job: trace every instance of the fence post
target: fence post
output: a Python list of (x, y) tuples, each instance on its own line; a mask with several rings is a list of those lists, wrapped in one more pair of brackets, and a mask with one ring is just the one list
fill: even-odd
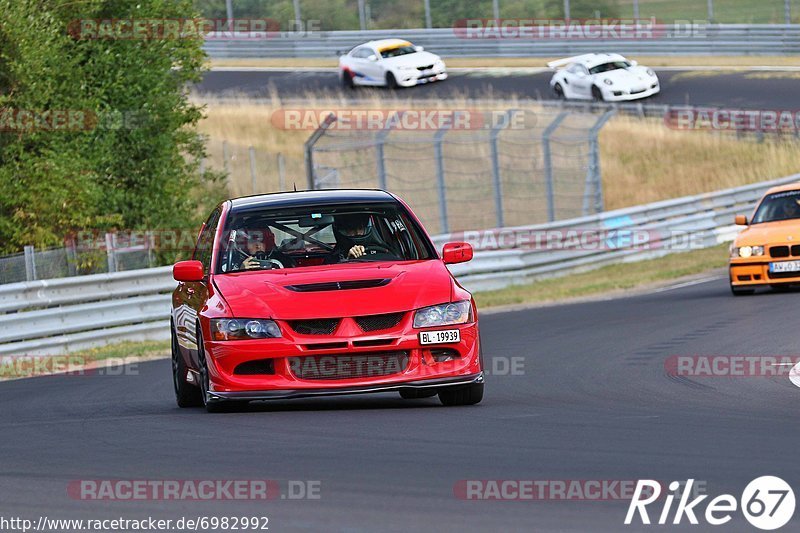
[(223, 168), (226, 175), (226, 179), (228, 179), (230, 174), (229, 167), (229, 150), (227, 140), (222, 140), (223, 160)]
[(35, 258), (35, 253), (34, 246), (28, 245), (24, 247), (24, 254), (26, 273), (26, 281), (32, 281), (37, 279), (36, 271)]
[(115, 250), (115, 237), (113, 233), (105, 233), (105, 243), (107, 254), (107, 263), (108, 267), (107, 271), (110, 273), (116, 272), (117, 268)]
[(425, 22), (425, 27), (429, 29), (432, 27), (432, 20), (431, 13), (430, 0), (424, 0)]
[(70, 237), (65, 244), (65, 251), (69, 276), (78, 276), (77, 253), (77, 249), (76, 242), (74, 237)]
[(544, 164), (546, 193), (547, 201), (548, 222), (553, 222), (555, 219), (555, 211), (554, 188), (551, 150), (550, 145), (550, 139), (552, 134), (569, 113), (563, 110), (545, 129), (542, 134), (542, 144)]
[(707, 0), (707, 13), (708, 21), (709, 23), (713, 22), (714, 18), (714, 13), (713, 0)]
[(249, 146), (248, 150), (249, 156), (250, 169), (252, 189), (252, 194), (257, 194), (256, 173), (256, 165), (255, 150), (253, 146)]
[(277, 153), (278, 176), (279, 180), (278, 186), (279, 184), (279, 191), (285, 191), (285, 161), (282, 152)]
[(305, 142), (304, 146), (306, 173), (308, 190), (315, 190), (315, 178), (313, 158), (313, 150), (315, 145), (325, 132), (337, 119), (336, 115), (331, 112)]
[(583, 215), (589, 215), (590, 200), (593, 196), (593, 200), (595, 213), (603, 211), (603, 201), (602, 180), (600, 170), (599, 145), (598, 139), (599, 131), (605, 124), (615, 113), (616, 109), (611, 109), (601, 115), (589, 131), (589, 162), (584, 193), (583, 208)]
[(440, 212), (440, 233), (449, 233), (449, 223), (447, 211), (446, 189), (445, 182), (445, 173), (443, 155), (443, 138), (449, 129), (449, 125), (439, 128), (434, 136), (434, 145), (437, 181), (439, 206)]
[(506, 111), (504, 120), (499, 124), (494, 125), (490, 133), (490, 145), (494, 195), (497, 227), (504, 227), (504, 217), (503, 196), (501, 174), (499, 162), (498, 137), (500, 132), (511, 120), (513, 114), (519, 110), (510, 109)]
[[(387, 123), (376, 136), (376, 157), (377, 169), (378, 187), (383, 190), (387, 190), (387, 180), (385, 168), (385, 164), (384, 147), (386, 139), (390, 133), (394, 125), (397, 121), (387, 121)], [(401, 119), (403, 115), (403, 111), (399, 111), (397, 119)]]

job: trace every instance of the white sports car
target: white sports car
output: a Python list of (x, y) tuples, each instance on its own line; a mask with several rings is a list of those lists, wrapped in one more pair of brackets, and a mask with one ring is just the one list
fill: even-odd
[(658, 93), (660, 89), (658, 77), (652, 69), (638, 65), (636, 61), (630, 61), (618, 54), (594, 53), (571, 57), (547, 63), (548, 67), (557, 70), (550, 82), (550, 86), (559, 98), (574, 99), (589, 99), (599, 101), (628, 101), (647, 97)]
[(339, 76), (344, 85), (351, 88), (356, 85), (373, 86), (385, 86), (391, 88), (412, 86), (447, 79), (446, 66), (439, 56), (426, 51), (420, 46), (414, 46), (410, 42), (399, 39), (381, 39), (367, 42), (357, 46), (339, 58)]

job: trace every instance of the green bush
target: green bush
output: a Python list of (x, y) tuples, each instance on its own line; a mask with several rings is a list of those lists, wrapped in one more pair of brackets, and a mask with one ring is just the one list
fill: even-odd
[[(78, 20), (133, 19), (185, 19), (197, 16), (190, 0), (84, 0), (80, 2), (43, 2), (36, 0), (0, 0), (0, 131), (0, 167), (0, 253), (13, 253), (30, 243), (40, 247), (62, 244), (65, 235), (81, 230), (184, 228), (196, 225), (220, 193), (213, 175), (199, 175), (198, 162), (205, 148), (194, 128), (203, 110), (187, 100), (187, 85), (200, 79), (204, 58), (201, 37), (136, 39), (84, 38), (69, 31)], [(50, 113), (63, 112), (85, 117), (79, 128), (21, 129), (20, 112)]]

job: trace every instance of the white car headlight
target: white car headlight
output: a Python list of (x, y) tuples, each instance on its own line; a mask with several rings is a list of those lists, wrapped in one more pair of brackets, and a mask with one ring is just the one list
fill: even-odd
[(757, 245), (755, 246), (750, 246), (746, 245), (741, 247), (732, 247), (731, 252), (731, 257), (738, 257), (745, 258), (763, 256), (764, 254), (764, 246)]
[(607, 85), (613, 85), (613, 81), (609, 79), (604, 79), (603, 82)]
[(413, 70), (417, 70), (417, 67), (404, 65), (402, 65), (397, 68), (400, 70), (406, 71)]
[(437, 305), (420, 309), (416, 311), (414, 316), (413, 327), (420, 328), (461, 324), (468, 323), (471, 319), (471, 307), (469, 299), (462, 301)]
[(647, 68), (646, 72), (650, 77), (654, 77), (656, 76), (654, 71), (652, 69), (648, 68)]

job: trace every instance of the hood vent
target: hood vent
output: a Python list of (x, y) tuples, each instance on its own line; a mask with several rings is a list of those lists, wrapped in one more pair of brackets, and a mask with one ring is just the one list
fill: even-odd
[(389, 277), (382, 279), (359, 280), (332, 282), (316, 283), (296, 285), (287, 285), (286, 288), (296, 292), (315, 292), (345, 290), (360, 289), (379, 287), (386, 285), (392, 280)]

